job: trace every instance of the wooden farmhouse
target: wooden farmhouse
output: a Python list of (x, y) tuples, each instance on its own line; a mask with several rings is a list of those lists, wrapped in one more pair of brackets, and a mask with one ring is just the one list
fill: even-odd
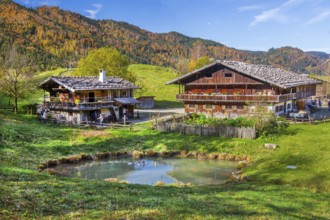
[[(121, 78), (113, 77), (107, 77), (105, 71), (101, 70), (99, 78), (95, 76), (87, 77), (51, 77), (47, 79), (38, 86), (45, 91), (44, 108), (48, 110), (52, 118), (68, 123), (78, 124), (99, 121), (101, 115), (103, 122), (121, 122), (124, 117), (130, 118), (134, 117), (134, 106), (140, 102), (132, 97), (134, 90), (139, 88), (139, 87), (128, 81)], [(48, 91), (49, 96), (45, 95)]]
[(296, 110), (299, 101), (315, 95), (316, 89), (316, 85), (322, 82), (303, 75), (270, 66), (262, 65), (256, 65), (233, 61), (220, 61), (218, 60), (202, 68), (186, 74), (166, 83), (167, 84), (179, 84), (179, 93), (176, 98), (184, 103), (185, 113), (202, 113), (210, 116), (222, 118), (227, 117), (236, 117), (240, 115), (245, 115), (254, 112), (256, 106), (261, 105), (265, 106), (272, 112), (278, 114), (285, 114)]

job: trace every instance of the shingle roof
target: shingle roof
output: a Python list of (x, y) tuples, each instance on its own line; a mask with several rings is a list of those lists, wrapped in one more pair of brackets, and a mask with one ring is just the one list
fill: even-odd
[(268, 83), (282, 88), (289, 88), (298, 86), (303, 85), (313, 84), (317, 84), (321, 83), (321, 81), (310, 78), (305, 74), (300, 74), (290, 71), (285, 70), (280, 68), (276, 68), (268, 65), (263, 65), (249, 64), (242, 62), (221, 60), (218, 60), (202, 68), (196, 70), (192, 72), (186, 74), (178, 78), (168, 82), (165, 84), (179, 83), (180, 80), (187, 78), (192, 75), (196, 74), (216, 65), (222, 65), (228, 68), (241, 73), (245, 75), (251, 76), (251, 77)]
[(69, 90), (74, 91), (95, 90), (95, 89), (100, 90), (122, 89), (135, 89), (139, 88), (139, 87), (132, 83), (122, 78), (112, 77), (107, 77), (105, 81), (103, 82), (99, 81), (99, 77), (94, 76), (88, 77), (56, 77), (52, 76), (44, 81), (39, 86), (42, 88), (48, 83), (52, 81), (60, 85)]

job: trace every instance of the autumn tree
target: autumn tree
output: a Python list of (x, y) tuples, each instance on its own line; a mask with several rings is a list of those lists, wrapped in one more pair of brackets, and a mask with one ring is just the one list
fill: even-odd
[(75, 75), (86, 76), (97, 76), (100, 69), (105, 69), (108, 76), (114, 76), (123, 78), (132, 82), (136, 82), (136, 77), (131, 73), (128, 70), (129, 61), (127, 57), (123, 55), (117, 50), (113, 48), (106, 47), (106, 48), (95, 49), (90, 51), (86, 57), (79, 60), (78, 65), (77, 72), (76, 70)]
[(26, 55), (18, 51), (18, 48), (15, 46), (10, 46), (7, 52), (3, 58), (0, 62), (0, 91), (8, 96), (14, 100), (14, 112), (18, 114), (18, 99), (23, 98), (27, 96), (36, 89), (33, 78), (34, 69)]
[(212, 58), (210, 58), (206, 56), (203, 56), (201, 57), (196, 60), (191, 60), (188, 64), (188, 68), (187, 68), (189, 72), (202, 67), (209, 64), (213, 62), (215, 60)]

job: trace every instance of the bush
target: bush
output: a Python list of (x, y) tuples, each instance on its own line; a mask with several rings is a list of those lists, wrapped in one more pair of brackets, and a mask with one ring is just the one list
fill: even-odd
[(201, 115), (194, 113), (189, 118), (184, 121), (184, 123), (191, 124), (206, 125), (211, 126), (215, 126), (220, 125), (224, 126), (243, 127), (253, 127), (255, 122), (252, 120), (248, 118), (244, 117), (233, 118), (229, 119), (227, 118), (223, 119), (219, 119), (210, 117), (206, 117), (205, 115), (201, 114)]
[(289, 125), (286, 120), (285, 118), (276, 116), (272, 114), (267, 117), (265, 117), (260, 119), (260, 117), (255, 117), (257, 134), (258, 137), (266, 137), (272, 135), (277, 135), (283, 133), (287, 129)]
[(271, 135), (281, 134), (287, 129), (288, 125), (285, 118), (277, 116), (273, 114), (264, 114), (256, 116), (250, 118), (241, 116), (236, 118), (229, 118), (219, 119), (210, 117), (206, 117), (206, 116), (202, 114), (198, 114), (194, 113), (187, 119), (182, 123), (190, 124), (212, 126), (221, 126), (244, 127), (253, 127), (255, 126), (257, 133), (259, 137), (265, 137)]

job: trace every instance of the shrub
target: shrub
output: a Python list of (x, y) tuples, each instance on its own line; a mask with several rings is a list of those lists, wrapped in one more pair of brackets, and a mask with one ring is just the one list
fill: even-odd
[(235, 118), (229, 118), (219, 119), (210, 117), (206, 117), (206, 116), (202, 114), (198, 114), (194, 113), (189, 118), (185, 119), (184, 123), (189, 124), (212, 126), (221, 126), (244, 127), (255, 127), (257, 132), (258, 137), (266, 137), (270, 135), (274, 135), (283, 133), (287, 129), (288, 125), (285, 118), (277, 116), (271, 113), (267, 113), (259, 114), (255, 116), (251, 117), (242, 117), (242, 116)]
[(253, 122), (255, 121), (245, 117), (241, 117), (229, 119), (227, 118), (223, 119), (219, 119), (210, 117), (206, 117), (205, 115), (201, 114), (201, 115), (194, 113), (189, 118), (184, 121), (184, 123), (191, 124), (207, 125), (211, 126), (215, 126), (220, 125), (224, 126), (243, 127), (253, 127), (255, 122)]
[(282, 133), (287, 129), (289, 125), (287, 122), (285, 118), (276, 116), (272, 114), (265, 118), (262, 118), (262, 120), (259, 118), (255, 117), (257, 134), (258, 134), (258, 137), (265, 137), (273, 135), (277, 135)]

